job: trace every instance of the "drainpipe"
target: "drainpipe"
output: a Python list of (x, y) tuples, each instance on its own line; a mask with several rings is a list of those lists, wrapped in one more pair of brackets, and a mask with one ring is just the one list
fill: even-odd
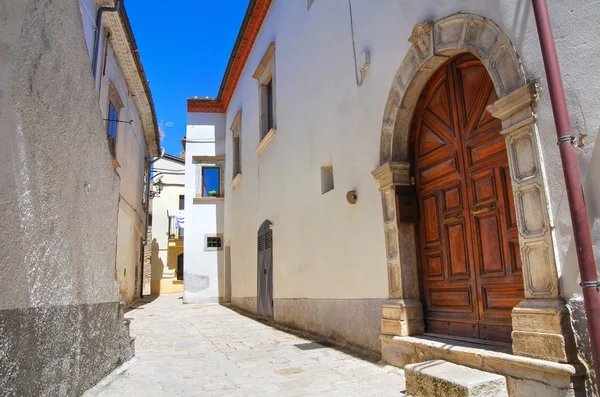
[(95, 81), (96, 79), (96, 73), (98, 58), (98, 49), (100, 38), (102, 18), (102, 14), (105, 12), (114, 12), (119, 10), (121, 5), (121, 1), (117, 0), (114, 7), (102, 7), (98, 9), (96, 17), (96, 30), (94, 40), (94, 45), (92, 57), (92, 71)]
[(555, 123), (571, 217), (579, 267), (589, 334), (597, 378), (600, 386), (600, 286), (597, 275), (587, 214), (576, 153), (572, 144), (574, 140), (572, 132), (554, 39), (551, 26), (546, 0), (532, 0), (533, 8), (536, 21)]

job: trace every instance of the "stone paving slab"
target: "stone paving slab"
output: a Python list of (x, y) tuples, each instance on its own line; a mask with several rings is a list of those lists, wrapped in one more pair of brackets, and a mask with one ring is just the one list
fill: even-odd
[(274, 328), (219, 305), (183, 305), (180, 295), (158, 297), (154, 300), (146, 299), (141, 305), (125, 314), (131, 320), (131, 333), (135, 338), (137, 360), (107, 384), (88, 391), (83, 397), (142, 396), (216, 396), (224, 397), (247, 396), (402, 396), (405, 381), (403, 371), (395, 367), (362, 359), (343, 350), (320, 344)]

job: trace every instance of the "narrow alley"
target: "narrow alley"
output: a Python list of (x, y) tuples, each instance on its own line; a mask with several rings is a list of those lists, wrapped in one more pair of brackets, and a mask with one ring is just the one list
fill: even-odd
[(122, 373), (111, 376), (86, 393), (84, 397), (135, 396), (381, 396), (399, 396), (404, 389), (404, 378), (401, 369), (360, 358), (340, 349), (325, 346), (274, 328), (219, 305), (184, 305), (179, 295), (163, 295), (154, 300), (147, 298), (125, 315), (131, 319), (131, 335), (136, 338), (136, 357)]

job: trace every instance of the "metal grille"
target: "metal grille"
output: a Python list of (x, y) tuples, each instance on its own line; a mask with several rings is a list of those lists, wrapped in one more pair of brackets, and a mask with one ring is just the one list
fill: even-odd
[(264, 250), (265, 248), (265, 235), (260, 235), (258, 238), (258, 250), (259, 252)]
[(270, 230), (266, 232), (265, 237), (265, 249), (266, 249), (272, 248), (272, 231)]

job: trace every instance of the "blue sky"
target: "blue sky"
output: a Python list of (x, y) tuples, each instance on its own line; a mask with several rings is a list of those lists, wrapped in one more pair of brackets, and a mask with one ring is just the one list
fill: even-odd
[(248, 0), (177, 0), (169, 4), (153, 0), (130, 0), (125, 3), (145, 70), (149, 81), (156, 109), (158, 122), (173, 123), (172, 127), (164, 126), (165, 137), (161, 143), (167, 154), (178, 155), (182, 150), (180, 139), (185, 135), (186, 121), (186, 98), (193, 96), (216, 96), (233, 46), (248, 4)]

